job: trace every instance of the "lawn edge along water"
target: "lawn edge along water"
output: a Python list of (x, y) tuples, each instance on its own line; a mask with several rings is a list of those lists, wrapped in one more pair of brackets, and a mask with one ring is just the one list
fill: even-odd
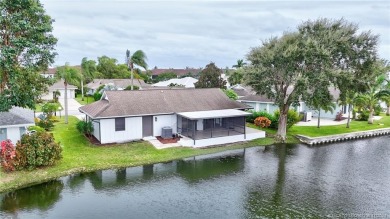
[(202, 149), (198, 149), (183, 147), (156, 150), (149, 142), (143, 141), (132, 142), (124, 144), (119, 144), (102, 146), (98, 146), (90, 144), (85, 137), (76, 130), (77, 118), (71, 116), (69, 119), (69, 124), (65, 124), (63, 118), (60, 122), (56, 123), (52, 132), (55, 138), (56, 142), (60, 142), (63, 149), (62, 155), (63, 157), (55, 166), (40, 168), (30, 171), (17, 171), (10, 173), (0, 172), (0, 193), (6, 192), (31, 186), (57, 179), (64, 176), (86, 172), (101, 170), (121, 168), (138, 166), (171, 161), (199, 155), (209, 154), (231, 150), (259, 146), (264, 146), (274, 144), (273, 138), (268, 138), (257, 139), (246, 142), (241, 142), (208, 148)]

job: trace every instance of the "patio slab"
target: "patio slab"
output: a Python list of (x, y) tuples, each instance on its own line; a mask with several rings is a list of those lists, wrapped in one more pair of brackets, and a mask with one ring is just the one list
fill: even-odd
[(145, 140), (149, 142), (157, 149), (162, 149), (176, 147), (180, 147), (182, 146), (178, 143), (170, 143), (164, 144), (160, 142), (157, 138), (153, 137), (146, 137), (142, 139)]

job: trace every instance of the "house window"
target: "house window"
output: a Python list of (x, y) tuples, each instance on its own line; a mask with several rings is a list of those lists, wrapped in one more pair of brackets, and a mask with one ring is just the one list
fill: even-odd
[(7, 129), (5, 128), (0, 128), (0, 141), (6, 140), (7, 138)]
[(19, 127), (20, 135), (21, 138), (23, 134), (26, 134), (26, 128), (24, 127)]
[(125, 129), (125, 118), (115, 118), (115, 131), (124, 131)]

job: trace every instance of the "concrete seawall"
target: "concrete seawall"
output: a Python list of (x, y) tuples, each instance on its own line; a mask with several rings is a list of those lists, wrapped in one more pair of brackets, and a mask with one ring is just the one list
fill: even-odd
[(390, 133), (390, 128), (382, 128), (384, 129), (379, 129), (363, 131), (354, 132), (342, 134), (333, 135), (317, 137), (310, 137), (302, 135), (296, 135), (297, 138), (303, 143), (310, 145), (339, 142), (349, 140), (353, 140), (370, 137), (385, 135), (389, 135)]

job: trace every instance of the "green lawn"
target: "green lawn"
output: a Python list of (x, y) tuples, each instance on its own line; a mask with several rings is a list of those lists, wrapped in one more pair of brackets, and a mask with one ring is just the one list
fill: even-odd
[(84, 101), (82, 101), (82, 99), (81, 94), (77, 94), (76, 99), (75, 97), (76, 101), (77, 101), (82, 105), (90, 104), (91, 103), (95, 102), (94, 98), (91, 96), (84, 96)]
[(155, 149), (152, 145), (147, 142), (142, 141), (130, 143), (107, 146), (96, 146), (92, 145), (76, 130), (75, 125), (78, 120), (74, 117), (69, 117), (69, 125), (64, 124), (63, 119), (55, 125), (53, 132), (55, 139), (60, 142), (63, 148), (62, 159), (58, 164), (52, 167), (44, 168), (33, 171), (23, 171), (11, 173), (5, 173), (0, 170), (0, 192), (29, 186), (74, 173), (92, 171), (96, 170), (134, 166), (168, 161), (182, 158), (234, 149), (263, 145), (269, 145), (274, 143), (273, 138), (268, 138), (258, 139), (243, 143), (239, 143), (226, 146), (205, 149), (179, 148), (174, 148), (159, 150)]
[[(385, 114), (381, 114), (382, 118), (379, 120), (374, 120), (374, 124), (368, 124), (367, 121), (351, 121), (350, 128), (346, 128), (346, 124), (337, 125), (333, 126), (321, 126), (318, 128), (315, 126), (294, 126), (289, 129), (287, 135), (291, 137), (298, 134), (307, 136), (312, 137), (316, 137), (330, 135), (347, 133), (352, 132), (369, 130), (385, 128), (390, 128), (390, 116), (386, 116)], [(263, 130), (270, 134), (275, 134), (277, 130), (269, 129), (262, 129)], [(256, 128), (260, 129), (254, 125), (248, 123), (248, 127)]]

